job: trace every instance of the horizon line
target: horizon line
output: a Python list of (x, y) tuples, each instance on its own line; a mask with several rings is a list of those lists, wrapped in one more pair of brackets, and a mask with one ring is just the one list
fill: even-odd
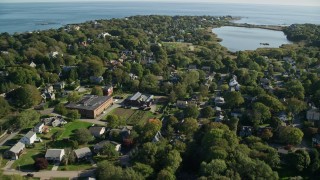
[(0, 4), (15, 4), (22, 3), (20, 4), (33, 3), (79, 3), (77, 2), (85, 3), (104, 2), (144, 2), (151, 3), (155, 2), (160, 3), (200, 3), (221, 4), (236, 4), (247, 5), (245, 4), (254, 5), (262, 5), (281, 6), (296, 6), (315, 7), (320, 7), (320, 4), (282, 4), (266, 3), (262, 3), (256, 2), (252, 3), (246, 2), (224, 2), (218, 1), (220, 2), (214, 2), (206, 0), (201, 0), (197, 2), (194, 2), (190, 0), (182, 1), (176, 0), (170, 1), (164, 0), (166, 1), (156, 0), (150, 0), (152, 1), (146, 0), (95, 0), (91, 1), (85, 0), (76, 0), (72, 1), (64, 0), (54, 0), (44, 1), (46, 0), (32, 1), (32, 0), (24, 2), (17, 0), (19, 1), (15, 1), (5, 2), (7, 1), (1, 2), (0, 0)]

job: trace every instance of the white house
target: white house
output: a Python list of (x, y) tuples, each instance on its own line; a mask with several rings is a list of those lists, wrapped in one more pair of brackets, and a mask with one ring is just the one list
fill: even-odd
[(97, 126), (93, 126), (89, 128), (90, 133), (95, 137), (100, 137), (104, 134), (106, 129), (104, 128), (106, 127), (103, 127), (99, 126), (101, 127)]
[(215, 101), (215, 103), (217, 106), (225, 104), (225, 99), (222, 97), (216, 97), (214, 101)]
[(25, 143), (23, 144), (29, 145), (33, 144), (37, 138), (36, 133), (37, 132), (29, 131), (25, 136), (21, 138), (20, 142)]
[(34, 132), (38, 133), (42, 133), (43, 131), (44, 123), (43, 122), (39, 122), (33, 129)]
[(17, 143), (12, 147), (11, 148), (7, 153), (9, 154), (7, 155), (11, 157), (11, 159), (16, 160), (20, 157), (19, 156), (21, 153), (25, 148), (25, 144), (21, 143), (23, 142), (19, 142)]
[(65, 154), (65, 153), (64, 149), (48, 149), (45, 155), (45, 158), (49, 161), (53, 161), (58, 162), (62, 161), (62, 159)]

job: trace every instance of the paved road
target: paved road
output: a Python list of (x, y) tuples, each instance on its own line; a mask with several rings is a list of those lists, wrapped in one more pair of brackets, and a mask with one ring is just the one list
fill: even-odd
[(2, 146), (9, 140), (10, 140), (15, 137), (18, 133), (19, 132), (15, 132), (11, 134), (4, 139), (0, 142), (0, 146)]
[(31, 172), (23, 172), (15, 170), (4, 170), (3, 174), (7, 175), (20, 174), (18, 175), (24, 176), (30, 173), (34, 174), (34, 177), (39, 177), (41, 180), (50, 179), (54, 177), (58, 178), (62, 178), (63, 177), (71, 179), (75, 179), (78, 177), (94, 177), (95, 173), (95, 169), (89, 169), (91, 170), (79, 171), (49, 171)]

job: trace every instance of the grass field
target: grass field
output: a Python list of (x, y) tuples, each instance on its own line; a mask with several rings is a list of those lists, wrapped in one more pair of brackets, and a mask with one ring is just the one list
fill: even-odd
[(62, 134), (59, 139), (67, 138), (71, 136), (76, 129), (85, 128), (87, 128), (91, 126), (93, 124), (91, 123), (79, 121), (73, 121), (68, 123), (63, 127), (64, 131)]
[(144, 124), (148, 119), (153, 118), (158, 118), (158, 115), (154, 115), (153, 113), (149, 111), (138, 110), (130, 109), (118, 108), (111, 112), (111, 114), (116, 115), (124, 119), (128, 125), (131, 125)]
[(58, 170), (67, 171), (75, 171), (84, 170), (92, 168), (92, 167), (91, 163), (87, 162), (83, 162), (85, 163), (78, 163), (70, 164), (66, 166), (60, 165), (58, 168)]
[(133, 114), (135, 113), (135, 110), (131, 109), (117, 108), (115, 109), (111, 112), (111, 114), (116, 115), (126, 120)]
[(22, 170), (35, 170), (33, 164), (34, 164), (34, 160), (39, 157), (44, 157), (45, 153), (44, 147), (43, 143), (35, 143), (35, 147), (33, 148), (27, 148), (25, 154), (22, 154), (19, 159), (15, 161), (11, 168), (14, 168), (19, 170), (19, 168)]

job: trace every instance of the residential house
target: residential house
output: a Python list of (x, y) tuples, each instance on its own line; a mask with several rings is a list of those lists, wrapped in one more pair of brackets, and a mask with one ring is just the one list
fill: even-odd
[(93, 83), (98, 84), (103, 82), (104, 78), (101, 76), (90, 76), (90, 82)]
[(197, 66), (195, 65), (189, 65), (188, 68), (188, 70), (197, 70)]
[(8, 150), (5, 154), (5, 156), (13, 160), (17, 160), (22, 153), (25, 148), (25, 144), (21, 142), (18, 142)]
[(63, 149), (48, 149), (46, 152), (45, 157), (48, 161), (59, 162), (61, 162), (63, 158), (63, 157), (65, 154), (65, 150)]
[(220, 106), (225, 104), (225, 101), (223, 97), (216, 97), (214, 101), (216, 106)]
[(176, 105), (176, 107), (181, 108), (186, 108), (188, 105), (188, 101), (185, 101), (177, 100)]
[(105, 133), (106, 129), (105, 127), (99, 126), (93, 126), (89, 128), (90, 133), (95, 137), (100, 137)]
[(112, 35), (107, 32), (104, 33), (102, 33), (98, 35), (98, 38), (104, 38), (108, 36), (110, 37)]
[(285, 122), (289, 121), (289, 118), (286, 112), (283, 111), (278, 114), (278, 118), (283, 122)]
[(222, 122), (224, 120), (224, 116), (221, 114), (219, 114), (219, 115), (215, 117), (215, 122)]
[(32, 61), (29, 65), (30, 67), (35, 68), (37, 65)]
[(81, 116), (89, 118), (95, 118), (112, 105), (113, 105), (113, 98), (110, 96), (103, 96), (89, 95), (85, 95), (80, 101), (73, 103), (75, 102), (71, 102), (65, 106), (67, 107), (65, 108), (78, 110), (81, 115)]
[(52, 85), (51, 84), (47, 84), (49, 85), (46, 85), (45, 89), (44, 87), (44, 92), (51, 93), (55, 92), (54, 91), (54, 89)]
[(312, 146), (316, 146), (320, 145), (320, 134), (317, 134), (313, 136), (312, 139)]
[[(52, 58), (56, 58), (59, 54), (59, 52), (57, 51), (53, 51), (55, 52), (52, 52), (48, 55)], [(63, 54), (60, 55), (63, 56)]]
[(249, 126), (242, 126), (239, 132), (239, 136), (243, 137), (247, 137), (252, 135), (253, 127)]
[(95, 153), (99, 153), (105, 144), (110, 143), (115, 146), (115, 150), (119, 152), (121, 149), (121, 144), (118, 143), (113, 141), (102, 141), (94, 145), (94, 151)]
[(64, 83), (66, 82), (61, 81), (63, 82), (58, 82), (54, 84), (53, 88), (56, 90), (60, 90), (64, 89), (66, 84)]
[(240, 85), (237, 81), (237, 78), (234, 74), (233, 77), (230, 81), (229, 84), (229, 90), (232, 91), (239, 91), (240, 89)]
[(25, 135), (25, 136), (20, 139), (20, 142), (25, 143), (23, 144), (29, 145), (33, 144), (36, 140), (37, 139), (36, 132), (30, 131)]
[(216, 113), (220, 113), (222, 111), (221, 107), (216, 106), (215, 108), (214, 106), (214, 109)]
[(206, 71), (204, 72), (210, 73), (211, 69), (210, 66), (202, 66), (201, 70)]
[(316, 108), (311, 108), (313, 109), (308, 110), (306, 114), (306, 117), (308, 121), (314, 122), (314, 123), (319, 125), (320, 119), (320, 110)]
[(129, 76), (131, 80), (134, 80), (140, 78), (138, 76), (132, 73), (129, 73)]
[(85, 147), (83, 148), (82, 148), (74, 150), (75, 155), (78, 160), (91, 158), (92, 157), (92, 153), (90, 149), (91, 148)]
[(44, 92), (46, 93), (42, 93), (41, 96), (42, 97), (44, 101), (51, 100), (55, 100), (55, 94), (54, 93)]
[(61, 125), (67, 124), (67, 120), (66, 122), (63, 118), (56, 118), (51, 122), (51, 126), (56, 127), (63, 126)]
[(111, 96), (113, 92), (113, 86), (112, 85), (108, 85), (108, 86), (103, 87), (103, 95), (106, 96)]
[(34, 132), (42, 134), (41, 133), (43, 132), (44, 124), (43, 122), (39, 122), (33, 129)]
[(146, 106), (148, 107), (152, 104), (154, 96), (153, 95), (149, 95), (143, 94), (139, 92), (136, 93), (132, 96), (126, 99), (125, 102), (127, 105), (134, 106), (139, 106), (137, 107)]
[(158, 131), (154, 137), (152, 141), (153, 142), (159, 142), (163, 137), (160, 131)]

